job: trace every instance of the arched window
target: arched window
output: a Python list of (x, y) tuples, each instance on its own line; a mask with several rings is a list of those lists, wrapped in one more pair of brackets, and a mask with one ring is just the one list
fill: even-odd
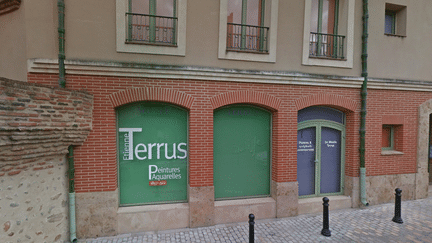
[(187, 134), (188, 112), (181, 108), (169, 104), (156, 102), (140, 102), (123, 106), (117, 109), (118, 139), (119, 182), (120, 198), (120, 205), (129, 205), (176, 202), (182, 202), (187, 201), (188, 156), (187, 143)]
[(345, 117), (344, 113), (338, 110), (327, 107), (317, 106), (313, 106), (298, 111), (297, 157), (297, 180), (299, 184), (299, 196), (303, 197), (329, 195), (337, 195), (343, 193), (343, 185), (345, 134)]
[(245, 105), (233, 105), (220, 108), (214, 112), (214, 178), (215, 200), (254, 197), (260, 197), (269, 196), (270, 192), (271, 150), (271, 113), (261, 108)]

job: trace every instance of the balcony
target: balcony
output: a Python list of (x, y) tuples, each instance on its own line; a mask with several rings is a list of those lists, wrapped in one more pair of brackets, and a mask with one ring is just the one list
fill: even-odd
[(345, 40), (345, 36), (339, 35), (327, 34), (310, 32), (310, 37), (309, 56), (312, 57), (325, 58), (334, 59), (338, 59), (345, 60), (344, 50)]
[(236, 24), (232, 23), (227, 23), (227, 51), (240, 51), (249, 52), (264, 53), (268, 53), (268, 38), (269, 28), (265, 27), (249, 25)]
[(132, 13), (126, 13), (126, 22), (128, 26), (127, 31), (126, 43), (131, 43), (140, 44), (138, 43), (147, 44), (177, 46), (176, 39), (177, 17), (170, 17), (153, 15)]

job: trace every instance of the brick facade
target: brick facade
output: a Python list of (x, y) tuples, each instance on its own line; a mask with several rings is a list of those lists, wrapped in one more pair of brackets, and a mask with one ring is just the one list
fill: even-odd
[[(76, 192), (114, 191), (117, 187), (116, 130), (116, 120), (115, 107), (130, 102), (149, 100), (167, 102), (186, 107), (189, 111), (189, 182), (191, 187), (213, 186), (213, 154), (212, 150), (213, 124), (213, 110), (221, 106), (237, 103), (247, 103), (264, 107), (273, 112), (272, 149), (272, 179), (277, 182), (295, 182), (297, 178), (296, 144), (297, 140), (297, 111), (308, 106), (321, 105), (337, 108), (346, 113), (345, 176), (357, 177), (359, 172), (359, 152), (360, 90), (353, 88), (319, 87), (311, 86), (270, 84), (159, 79), (122, 78), (99, 76), (67, 75), (67, 88), (75, 90), (84, 90), (94, 95), (93, 129), (85, 143), (76, 149)], [(418, 109), (419, 105), (432, 98), (432, 94), (425, 92), (385, 90), (368, 90), (368, 103), (366, 145), (366, 164), (368, 176), (416, 173), (416, 165)], [(402, 138), (396, 138), (400, 150), (404, 154), (392, 155), (381, 155), (381, 132), (384, 116), (402, 116)], [(28, 74), (28, 82), (56, 86), (56, 75), (38, 74)]]

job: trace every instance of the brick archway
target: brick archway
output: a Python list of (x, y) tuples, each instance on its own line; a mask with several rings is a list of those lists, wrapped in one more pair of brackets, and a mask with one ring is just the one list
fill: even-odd
[(231, 104), (240, 103), (245, 103), (254, 104), (268, 108), (273, 111), (278, 110), (281, 104), (281, 100), (273, 96), (264, 93), (256, 92), (249, 90), (243, 90), (241, 91), (231, 92), (218, 95), (210, 99), (211, 104), (213, 109), (216, 109), (223, 106)]
[(134, 102), (143, 101), (153, 101), (166, 102), (181, 106), (190, 110), (194, 101), (193, 97), (187, 94), (177, 91), (168, 89), (156, 88), (152, 88), (145, 87), (143, 88), (139, 88), (129, 89), (123, 90), (113, 94), (109, 95), (109, 99), (114, 108), (123, 105)]
[(299, 110), (300, 110), (307, 107), (316, 105), (320, 105), (331, 106), (341, 108), (344, 110), (348, 110), (349, 111), (354, 112), (359, 105), (357, 101), (351, 100), (342, 96), (338, 95), (322, 93), (301, 98), (295, 101), (295, 105), (298, 111)]

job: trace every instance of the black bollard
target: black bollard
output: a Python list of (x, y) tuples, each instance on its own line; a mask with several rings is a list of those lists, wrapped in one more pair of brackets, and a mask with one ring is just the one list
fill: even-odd
[(323, 228), (321, 232), (321, 234), (327, 237), (329, 237), (331, 236), (331, 232), (329, 229), (329, 214), (328, 210), (329, 204), (329, 199), (326, 197), (324, 197), (323, 200)]
[(254, 226), (255, 222), (254, 221), (255, 217), (254, 214), (249, 214), (249, 243), (254, 243)]
[(396, 189), (395, 190), (395, 214), (392, 220), (394, 222), (401, 224), (403, 223), (403, 221), (401, 217), (401, 194), (402, 190), (398, 188)]

